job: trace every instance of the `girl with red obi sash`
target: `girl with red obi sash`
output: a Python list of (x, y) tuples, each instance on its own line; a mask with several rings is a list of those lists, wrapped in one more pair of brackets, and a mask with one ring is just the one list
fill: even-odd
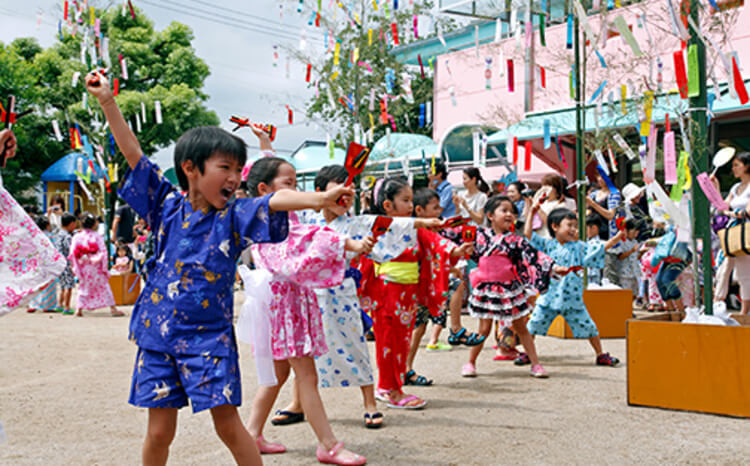
[[(543, 293), (547, 290), (554, 262), (550, 257), (532, 247), (526, 238), (515, 234), (513, 229), (518, 213), (515, 204), (506, 196), (496, 195), (489, 199), (485, 207), (485, 212), (491, 227), (478, 227), (474, 253), (471, 258), (478, 263), (478, 267), (470, 275), (472, 290), (469, 302), (470, 314), (480, 319), (479, 334), (486, 337), (490, 333), (493, 320), (511, 326), (520, 339), (532, 363), (531, 376), (545, 378), (549, 375), (539, 363), (533, 338), (527, 329), (525, 317), (531, 314), (534, 306), (528, 303), (535, 298), (538, 293)], [(462, 376), (469, 377), (476, 377), (476, 360), (483, 347), (483, 343), (470, 348), (469, 361), (462, 367)]]
[[(448, 240), (429, 230), (418, 228), (416, 245), (406, 250), (391, 262), (376, 263), (366, 258), (361, 259), (359, 266), (363, 276), (361, 289), (363, 309), (369, 309), (373, 318), (373, 330), (375, 335), (376, 359), (379, 374), (376, 398), (387, 403), (388, 408), (421, 409), (427, 404), (417, 396), (403, 393), (402, 388), (405, 380), (406, 362), (410, 346), (410, 342), (418, 304), (427, 307), (432, 315), (436, 315), (445, 304), (450, 268), (453, 260), (468, 253), (472, 248), (470, 242), (457, 248)], [(406, 181), (390, 177), (376, 187), (374, 199), (373, 213), (393, 217), (410, 217), (413, 210), (413, 193)]]

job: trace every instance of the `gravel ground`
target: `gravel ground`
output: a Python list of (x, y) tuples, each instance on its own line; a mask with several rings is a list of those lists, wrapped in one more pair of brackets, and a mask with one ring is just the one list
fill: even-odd
[[(491, 348), (480, 354), (477, 379), (462, 378), (459, 371), (469, 352), (462, 347), (449, 352), (418, 354), (416, 365), (418, 372), (435, 379), (435, 386), (410, 390), (430, 402), (425, 410), (408, 412), (383, 409), (386, 426), (380, 430), (366, 430), (362, 424), (361, 394), (357, 388), (326, 389), (321, 392), (335, 432), (353, 450), (368, 457), (370, 464), (446, 465), (451, 464), (607, 464), (708, 463), (737, 464), (750, 462), (750, 420), (626, 406), (626, 367), (610, 368), (594, 366), (594, 355), (587, 342), (544, 337), (538, 339), (539, 352), (551, 378), (539, 381), (528, 376), (528, 367), (519, 368), (508, 362), (493, 362)], [(0, 465), (28, 464), (138, 464), (147, 413), (126, 403), (136, 347), (127, 341), (128, 319), (109, 317), (108, 312), (88, 313), (83, 319), (52, 314), (29, 314), (19, 311), (0, 319), (0, 419), (8, 440), (0, 444)], [(170, 463), (183, 465), (232, 464), (231, 455), (215, 435), (208, 412), (193, 416), (187, 408), (180, 413), (178, 432), (171, 451)], [(287, 454), (263, 457), (266, 464), (284, 465), (315, 464), (315, 440), (310, 426), (305, 423), (291, 426), (266, 428), (265, 437), (288, 445)], [(249, 346), (240, 345), (244, 404), (240, 409), (244, 420), (248, 417), (256, 380)], [(625, 340), (604, 340), (605, 350), (625, 360)], [(284, 387), (276, 408), (281, 408), (289, 400), (290, 386)]]

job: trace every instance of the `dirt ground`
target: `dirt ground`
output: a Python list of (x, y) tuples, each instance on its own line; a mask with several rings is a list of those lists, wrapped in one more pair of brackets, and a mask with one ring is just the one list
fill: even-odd
[[(452, 464), (603, 464), (712, 463), (737, 464), (750, 462), (750, 421), (717, 416), (626, 406), (626, 367), (608, 368), (595, 366), (593, 353), (587, 342), (542, 337), (537, 340), (543, 363), (552, 377), (541, 381), (528, 376), (528, 366), (520, 368), (509, 362), (492, 362), (493, 351), (487, 348), (480, 356), (477, 379), (462, 378), (459, 372), (469, 353), (463, 346), (450, 352), (418, 354), (416, 366), (419, 372), (436, 380), (433, 387), (409, 389), (430, 402), (424, 411), (384, 410), (386, 427), (378, 431), (363, 428), (360, 390), (353, 388), (324, 389), (321, 393), (335, 432), (353, 450), (368, 457), (369, 464), (447, 465)], [(138, 465), (147, 412), (126, 404), (136, 348), (127, 339), (128, 318), (110, 318), (107, 312), (89, 313), (83, 318), (18, 311), (0, 319), (0, 420), (8, 440), (0, 444), (0, 464), (87, 465), (91, 464)], [(208, 412), (193, 416), (188, 408), (180, 412), (178, 432), (171, 451), (170, 465), (232, 465), (232, 457), (214, 433)], [(288, 445), (288, 453), (263, 457), (266, 465), (316, 464), (314, 434), (306, 423), (283, 427), (267, 426), (265, 437)], [(243, 376), (243, 419), (247, 419), (256, 385), (253, 361), (248, 345), (240, 345)], [(604, 349), (625, 360), (625, 340), (605, 340)], [(290, 395), (289, 385), (282, 392), (277, 408), (283, 407)], [(465, 324), (473, 325), (472, 319), (465, 317)]]

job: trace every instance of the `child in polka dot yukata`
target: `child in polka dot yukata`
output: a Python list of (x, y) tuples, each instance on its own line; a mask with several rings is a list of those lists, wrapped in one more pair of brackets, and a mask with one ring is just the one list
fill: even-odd
[[(540, 296), (528, 324), (529, 332), (535, 335), (546, 335), (551, 323), (558, 315), (562, 315), (570, 327), (575, 338), (588, 338), (597, 355), (596, 365), (614, 366), (619, 363), (618, 359), (603, 352), (596, 325), (588, 314), (583, 299), (583, 288), (582, 267), (603, 268), (605, 252), (623, 238), (622, 231), (605, 243), (597, 242), (583, 242), (578, 240), (578, 226), (576, 214), (568, 209), (562, 208), (553, 210), (547, 217), (548, 230), (552, 238), (543, 238), (532, 232), (532, 220), (539, 207), (536, 202), (529, 211), (524, 233), (530, 239), (532, 246), (549, 255), (557, 264), (547, 292)], [(559, 266), (567, 267), (566, 271), (560, 273)]]

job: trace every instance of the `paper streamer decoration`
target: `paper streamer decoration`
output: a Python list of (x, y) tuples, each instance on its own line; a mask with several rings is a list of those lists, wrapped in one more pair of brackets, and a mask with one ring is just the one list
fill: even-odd
[(142, 120), (143, 124), (146, 124), (147, 121), (146, 116), (146, 110), (145, 103), (143, 102), (140, 103), (141, 109), (141, 122)]
[(655, 171), (656, 157), (657, 143), (658, 129), (656, 126), (652, 126), (651, 133), (648, 138), (648, 150), (646, 162), (646, 166), (644, 176), (645, 180), (655, 180)]
[(118, 96), (119, 94), (119, 79), (115, 77), (113, 80), (113, 94), (114, 96)]
[(72, 83), (71, 83), (74, 88), (77, 86), (81, 73), (77, 71), (73, 73), (72, 79)]
[(605, 170), (601, 165), (597, 165), (596, 169), (599, 174), (600, 175), (610, 191), (610, 192), (615, 193), (619, 193), (619, 190), (609, 177), (608, 174)]
[(452, 85), (449, 90), (452, 106), (457, 106), (457, 102), (456, 98), (455, 89)]
[(623, 84), (620, 89), (621, 99), (620, 106), (621, 104), (621, 113), (624, 115), (628, 114), (627, 113), (627, 86)]
[(589, 101), (589, 105), (593, 103), (601, 95), (605, 88), (607, 84), (607, 82), (605, 79), (596, 90), (592, 96)]
[(648, 137), (651, 133), (651, 123), (652, 119), (654, 96), (654, 91), (646, 91), (644, 94), (644, 119), (641, 123), (640, 132), (641, 137)]
[(485, 77), (485, 89), (490, 90), (492, 89), (492, 80), (491, 82), (492, 74), (492, 58), (490, 57), (486, 57), (488, 58), (485, 58), (486, 67), (484, 75)]
[(739, 100), (742, 105), (744, 105), (749, 101), (747, 89), (743, 80), (738, 66), (736, 57), (734, 55), (732, 58), (732, 72), (734, 84), (734, 88), (737, 94)]
[(306, 81), (308, 84), (311, 80), (311, 77), (312, 65), (308, 63), (306, 66)]
[(614, 19), (614, 24), (618, 31), (628, 44), (636, 57), (640, 57), (643, 54), (632, 32), (629, 28), (623, 16), (619, 15)]
[(697, 182), (709, 201), (717, 210), (722, 211), (731, 210), (730, 206), (724, 201), (719, 192), (718, 192), (706, 173), (701, 173), (695, 177)]
[(614, 140), (622, 150), (624, 150), (629, 160), (633, 160), (637, 157), (635, 153), (630, 147), (624, 139), (619, 133), (614, 133), (613, 138)]
[(569, 13), (567, 17), (567, 29), (566, 48), (568, 49), (572, 49), (573, 47), (573, 30), (574, 24), (573, 17), (572, 13)]
[(507, 75), (508, 89), (510, 92), (514, 92), (514, 66), (513, 59), (508, 59), (507, 62)]
[(545, 119), (543, 120), (544, 142), (544, 148), (547, 149), (549, 148), (551, 144), (551, 140), (550, 121), (549, 119)]
[(605, 159), (604, 158), (603, 153), (598, 149), (593, 150), (593, 154), (596, 159), (598, 166), (600, 166), (607, 175), (610, 173), (608, 165)]
[(62, 142), (63, 141), (63, 137), (60, 130), (59, 124), (57, 120), (52, 120), (52, 124), (55, 137), (58, 142)]
[(289, 106), (289, 105), (284, 106), (286, 107), (288, 114), (288, 122), (290, 125), (293, 124), (293, 111)]
[(419, 105), (419, 125), (420, 129), (425, 127), (426, 118), (425, 113), (426, 115), (426, 105), (423, 103)]
[(691, 183), (688, 163), (689, 157), (689, 153), (685, 151), (681, 151), (677, 164), (678, 170), (678, 182), (673, 186), (669, 197), (675, 202), (679, 202), (683, 195), (684, 190), (689, 189)]
[(611, 144), (607, 143), (607, 149), (609, 161), (612, 168), (613, 173), (618, 173), (618, 168), (617, 163), (610, 145)]
[(588, 21), (588, 17), (584, 9), (579, 0), (574, 0), (573, 5), (577, 17), (584, 30), (587, 37), (592, 43), (597, 39)]
[(668, 197), (666, 193), (657, 181), (653, 181), (647, 184), (647, 188), (659, 203), (669, 217), (667, 220), (671, 223), (679, 227), (686, 228), (689, 226), (690, 220), (688, 215), (682, 212), (676, 204), (674, 198)]
[(594, 49), (594, 51), (598, 58), (600, 62), (601, 67), (603, 68), (607, 68), (607, 65), (604, 58), (599, 51), (600, 50)]
[(540, 65), (539, 66), (538, 68), (539, 72), (539, 81), (541, 89), (546, 89), (546, 71), (544, 67)]
[(575, 65), (571, 65), (571, 69), (569, 75), (569, 94), (571, 99), (575, 100), (576, 96), (576, 86), (577, 88), (575, 69)]
[(155, 120), (157, 124), (161, 124), (162, 122), (162, 112), (161, 103), (160, 101), (156, 101), (154, 102), (155, 112)]
[(128, 80), (128, 74), (127, 63), (126, 59), (121, 55), (120, 53), (118, 57), (119, 59), (121, 70), (121, 76), (123, 80)]
[(519, 145), (518, 138), (514, 136), (512, 139), (513, 158), (513, 162), (514, 166), (518, 165), (519, 152), (518, 154)]
[(496, 19), (494, 43), (498, 43), (501, 41), (502, 29), (502, 23), (501, 18), (497, 17), (499, 18)]
[(397, 22), (396, 24), (395, 22), (391, 24), (392, 37), (393, 43), (395, 46), (399, 46), (398, 29)]
[(555, 141), (556, 139), (556, 146), (558, 157), (562, 162), (564, 167), (567, 171), (568, 165), (563, 151), (561, 145), (560, 137), (558, 132), (556, 132)]
[(540, 14), (538, 15), (539, 23), (539, 29), (540, 45), (544, 47), (546, 47), (546, 15), (544, 14)]
[(673, 131), (667, 130), (664, 135), (664, 170), (665, 172), (664, 185), (673, 185), (677, 183), (676, 157), (675, 140), (675, 135)]
[(531, 169), (532, 146), (532, 140), (531, 142), (530, 140), (525, 142), (524, 149), (525, 154), (523, 155), (525, 156), (524, 161), (524, 171), (530, 171)]
[(688, 61), (687, 92), (689, 97), (697, 97), (700, 95), (699, 70), (698, 49), (696, 44), (690, 44), (688, 47)]
[(689, 38), (689, 34), (685, 26), (681, 20), (677, 18), (677, 14), (672, 0), (668, 0), (667, 3), (669, 16), (673, 34), (678, 37), (683, 41), (687, 41)]
[(682, 50), (679, 50), (675, 52), (674, 51), (673, 56), (675, 77), (677, 85), (681, 98), (686, 99), (688, 96), (688, 84), (687, 79), (684, 59)]
[(334, 65), (337, 66), (339, 65), (340, 57), (340, 48), (341, 46), (339, 41), (336, 41), (334, 48)]

